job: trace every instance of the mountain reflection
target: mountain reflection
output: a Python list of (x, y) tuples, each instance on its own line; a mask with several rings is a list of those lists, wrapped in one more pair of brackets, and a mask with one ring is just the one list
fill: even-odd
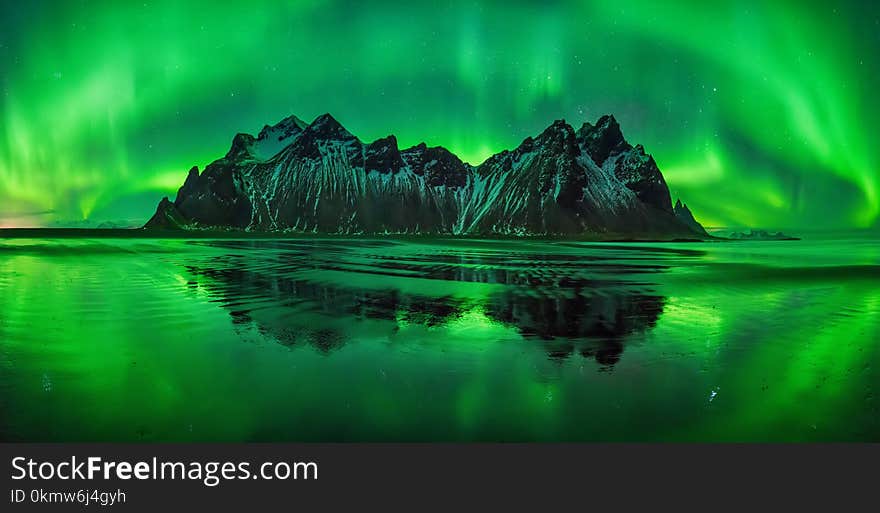
[[(651, 329), (663, 311), (664, 297), (650, 293), (650, 283), (634, 279), (664, 270), (656, 255), (648, 260), (616, 248), (581, 250), (570, 245), (560, 254), (462, 246), (435, 246), (375, 241), (226, 241), (193, 242), (222, 248), (224, 252), (205, 261), (186, 265), (192, 287), (206, 291), (211, 299), (224, 305), (237, 325), (251, 325), (262, 334), (286, 346), (309, 345), (325, 353), (346, 345), (354, 321), (367, 319), (388, 322), (389, 334), (406, 325), (440, 328), (476, 309), (492, 322), (515, 328), (523, 337), (539, 342), (550, 359), (564, 359), (576, 354), (610, 367), (619, 360), (631, 335)], [(464, 285), (481, 289), (455, 290)]]

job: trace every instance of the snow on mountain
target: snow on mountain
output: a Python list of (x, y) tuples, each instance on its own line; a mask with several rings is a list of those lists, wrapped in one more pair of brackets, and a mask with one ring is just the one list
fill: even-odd
[(237, 134), (227, 155), (209, 164), (201, 174), (193, 167), (173, 203), (164, 199), (146, 228), (226, 229), (352, 234), (419, 234), (543, 236), (588, 234), (630, 236), (689, 237), (705, 235), (698, 223), (675, 215), (662, 173), (641, 145), (633, 147), (626, 142), (614, 117), (604, 115), (595, 125), (585, 124), (577, 131), (560, 119), (537, 136), (525, 139), (516, 149), (495, 154), (478, 167), (467, 165), (447, 149), (420, 144), (401, 151), (393, 134), (369, 143), (361, 142), (328, 113), (307, 124), (293, 116), (265, 128), (256, 136)]

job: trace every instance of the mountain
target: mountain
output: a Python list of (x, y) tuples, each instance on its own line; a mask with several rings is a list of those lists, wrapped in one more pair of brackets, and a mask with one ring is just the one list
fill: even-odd
[(788, 235), (780, 231), (772, 232), (766, 230), (754, 229), (750, 229), (749, 231), (741, 232), (732, 232), (727, 237), (731, 239), (740, 240), (781, 240), (788, 241), (795, 240), (800, 240), (799, 238)]
[(707, 235), (703, 227), (696, 220), (687, 205), (682, 203), (679, 198), (673, 208), (673, 211), (676, 217), (682, 222), (693, 230), (693, 231), (702, 235)]
[(342, 234), (442, 234), (472, 236), (580, 236), (600, 238), (698, 238), (709, 237), (682, 203), (672, 205), (669, 190), (653, 158), (640, 146), (627, 143), (614, 116), (602, 116), (595, 125), (585, 123), (578, 131), (561, 119), (553, 123), (538, 136), (526, 138), (515, 150), (498, 153), (478, 166), (469, 165), (444, 148), (421, 144), (401, 150), (393, 135), (368, 143), (361, 141), (327, 113), (307, 124), (293, 115), (261, 130), (257, 137), (237, 133), (226, 156), (209, 164), (201, 173), (193, 166), (173, 202), (164, 197), (145, 229), (230, 229)]

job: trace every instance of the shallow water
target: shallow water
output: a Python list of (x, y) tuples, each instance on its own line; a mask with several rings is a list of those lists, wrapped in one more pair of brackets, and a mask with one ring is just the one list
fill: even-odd
[(745, 441), (880, 440), (877, 390), (880, 384), (880, 243), (875, 239), (639, 244), (492, 241), (75, 239), (0, 239), (0, 438), (5, 440), (240, 441), (628, 440)]

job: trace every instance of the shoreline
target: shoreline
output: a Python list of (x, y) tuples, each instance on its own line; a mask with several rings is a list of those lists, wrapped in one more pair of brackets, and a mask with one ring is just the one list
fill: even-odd
[(252, 232), (240, 230), (166, 230), (135, 228), (121, 229), (73, 228), (2, 228), (0, 232), (0, 239), (69, 238), (112, 238), (173, 239), (238, 239), (257, 240), (261, 239), (276, 240), (280, 239), (301, 240), (316, 239), (339, 240), (375, 240), (379, 239), (400, 240), (440, 240), (463, 241), (476, 240), (552, 242), (557, 241), (568, 242), (659, 243), (692, 243), (736, 240), (716, 236), (685, 238), (680, 237), (666, 238), (654, 236), (635, 237), (618, 234), (610, 234), (606, 237), (595, 237), (572, 235), (549, 236), (545, 235), (531, 235), (523, 236), (496, 234), (484, 235), (422, 234), (389, 233), (385, 234), (341, 234), (290, 232)]

